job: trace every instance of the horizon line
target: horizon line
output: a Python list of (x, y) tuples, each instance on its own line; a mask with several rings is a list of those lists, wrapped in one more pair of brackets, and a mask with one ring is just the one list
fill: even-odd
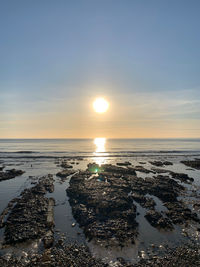
[(64, 140), (68, 139), (75, 140), (81, 140), (79, 139), (86, 140), (98, 138), (113, 139), (119, 140), (120, 139), (141, 139), (139, 140), (146, 139), (178, 139), (200, 139), (200, 137), (166, 137), (162, 138), (152, 137), (128, 137), (130, 138), (122, 137), (117, 138), (115, 137), (96, 137), (76, 138), (72, 138), (68, 137), (64, 138), (55, 137), (49, 138), (36, 138), (32, 137), (34, 138), (0, 138), (0, 140)]

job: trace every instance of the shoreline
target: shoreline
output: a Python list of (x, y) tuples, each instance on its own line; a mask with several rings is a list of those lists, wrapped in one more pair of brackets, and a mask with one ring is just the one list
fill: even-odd
[[(85, 155), (77, 156), (36, 156), (0, 156), (0, 159), (74, 159), (79, 160), (81, 157), (81, 159), (85, 158), (83, 159), (97, 158), (102, 158), (100, 157), (107, 158), (128, 158), (147, 157), (159, 157), (157, 158), (164, 156), (171, 158), (178, 157), (200, 157), (200, 154), (176, 154), (172, 153), (171, 155), (167, 153), (163, 154), (139, 154), (129, 155), (131, 154), (125, 155), (121, 154), (111, 155), (107, 155), (99, 153), (97, 154), (99, 155), (91, 155), (83, 156)], [(14, 154), (13, 152), (12, 154)]]

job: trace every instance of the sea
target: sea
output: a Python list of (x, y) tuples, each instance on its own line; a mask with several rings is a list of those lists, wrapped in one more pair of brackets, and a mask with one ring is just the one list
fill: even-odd
[(85, 139), (0, 139), (0, 158), (8, 156), (19, 157), (27, 156), (34, 157), (68, 157), (79, 156), (88, 157), (97, 155), (93, 153), (101, 153), (108, 157), (126, 156), (157, 154), (183, 154), (188, 155), (195, 154), (200, 154), (200, 139), (112, 139), (101, 137), (103, 138)]

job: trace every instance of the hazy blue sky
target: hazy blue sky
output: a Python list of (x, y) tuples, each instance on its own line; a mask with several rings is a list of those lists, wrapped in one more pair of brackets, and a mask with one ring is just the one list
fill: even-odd
[[(200, 137), (200, 0), (70, 0), (0, 0), (0, 138), (11, 137), (95, 137), (99, 136), (112, 137)], [(109, 100), (110, 108), (108, 112), (102, 115), (95, 114), (92, 108), (92, 101), (98, 96), (103, 96)]]

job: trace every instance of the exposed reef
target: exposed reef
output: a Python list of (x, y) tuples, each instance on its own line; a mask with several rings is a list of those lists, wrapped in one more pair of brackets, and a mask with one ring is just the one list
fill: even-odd
[[(62, 217), (55, 217), (55, 223), (63, 217), (63, 224), (69, 224), (65, 227), (54, 224), (54, 209), (55, 203), (54, 199), (49, 197), (54, 190), (54, 180), (52, 174), (39, 178), (34, 176), (25, 169), (28, 175), (19, 180), (20, 190), (24, 191), (17, 197), (11, 200), (0, 216), (0, 228), (5, 228), (1, 232), (4, 239), (1, 243), (0, 266), (4, 267), (61, 266), (75, 267), (84, 266), (98, 267), (115, 266), (120, 267), (189, 266), (193, 267), (200, 266), (199, 244), (200, 222), (199, 186), (190, 175), (165, 169), (172, 164), (165, 160), (153, 162), (152, 166), (147, 162), (139, 162), (142, 166), (127, 161), (114, 164), (104, 164), (100, 166), (95, 163), (90, 163), (84, 171), (77, 170), (77, 162), (67, 158), (61, 158), (55, 161), (56, 166), (55, 171), (56, 189), (53, 195), (57, 202), (55, 213)], [(87, 239), (86, 244), (91, 248), (91, 253), (85, 245), (75, 244), (74, 240), (85, 243), (84, 234)], [(38, 245), (34, 250), (27, 248), (29, 244)], [(152, 240), (146, 235), (146, 231), (151, 231)], [(0, 172), (7, 173), (2, 165)], [(167, 237), (165, 244), (160, 237)], [(80, 167), (87, 166), (86, 160)], [(24, 190), (27, 185), (32, 187)], [(168, 242), (168, 236), (173, 237)], [(67, 204), (68, 198), (71, 208)], [(180, 243), (185, 245), (177, 247)], [(14, 174), (16, 170), (10, 170)], [(84, 236), (79, 228), (83, 230)], [(65, 188), (68, 197), (66, 198)], [(62, 181), (67, 181), (64, 185)], [(96, 256), (101, 259), (93, 258)], [(134, 247), (131, 243), (135, 243)]]
[(133, 264), (129, 262), (127, 262), (124, 258), (118, 257), (116, 263), (109, 265), (105, 263), (100, 260), (93, 257), (86, 246), (82, 245), (73, 244), (67, 245), (63, 245), (59, 242), (49, 249), (45, 249), (44, 253), (38, 254), (39, 253), (18, 257), (14, 257), (13, 255), (7, 258), (0, 256), (0, 266), (5, 267), (9, 267), (13, 266), (18, 267), (45, 267), (49, 266), (56, 267), (77, 267), (81, 266), (94, 267), (106, 267), (110, 266), (125, 267), (168, 267), (172, 266), (179, 267), (179, 266), (184, 267), (195, 267), (200, 266), (200, 253), (199, 255), (200, 246), (194, 245), (185, 245), (177, 247), (173, 250), (168, 249), (165, 254), (165, 256), (157, 256), (153, 255), (147, 259), (142, 259), (137, 263)]
[(56, 175), (61, 178), (64, 179), (62, 178), (66, 178), (71, 175), (75, 173), (77, 171), (73, 170), (72, 170), (67, 169), (63, 170), (57, 173)]
[(195, 169), (200, 170), (200, 159), (196, 159), (192, 160), (182, 161), (180, 162), (183, 163), (185, 165)]
[(9, 267), (13, 266), (18, 267), (30, 267), (34, 266), (39, 267), (50, 267), (48, 266), (57, 267), (78, 267), (82, 266), (95, 267), (105, 267), (109, 265), (105, 264), (100, 260), (95, 259), (91, 254), (86, 246), (82, 245), (72, 244), (66, 245), (62, 245), (61, 239), (59, 242), (49, 249), (45, 249), (43, 253), (39, 254), (40, 253), (29, 254), (25, 256), (17, 257), (12, 256), (7, 259), (4, 256), (0, 257), (0, 267)]
[(119, 162), (115, 164), (117, 165), (120, 166), (128, 166), (133, 165), (129, 162), (127, 161), (123, 162)]
[(53, 192), (54, 188), (53, 183), (53, 176), (51, 175), (40, 178), (37, 184), (33, 187), (25, 190), (21, 193), (19, 198), (16, 198), (10, 202), (7, 208), (2, 212), (1, 217), (1, 227), (5, 226), (4, 237), (4, 245), (11, 245), (40, 238), (43, 238), (44, 244), (45, 247), (49, 247), (53, 242), (53, 232), (54, 222), (53, 215), (54, 199), (45, 197), (45, 192)]
[(160, 229), (164, 229), (173, 230), (174, 228), (172, 222), (167, 218), (165, 218), (161, 215), (162, 214), (154, 210), (151, 210), (146, 213), (145, 217), (151, 225)]
[(4, 167), (1, 167), (0, 170), (0, 182), (6, 180), (14, 178), (17, 176), (19, 176), (23, 174), (25, 172), (21, 170), (12, 169), (4, 171), (3, 170)]
[(181, 266), (182, 267), (195, 267), (200, 266), (200, 254), (199, 252), (200, 246), (194, 245), (190, 244), (192, 245), (186, 245), (180, 246), (172, 250), (168, 250), (165, 255), (166, 256), (153, 256), (149, 258), (151, 259), (145, 259), (141, 260), (138, 264), (131, 265), (133, 264), (125, 264), (120, 266), (129, 267), (169, 267), (173, 266), (177, 267)]
[(73, 165), (68, 164), (66, 161), (63, 161), (60, 165), (61, 167), (65, 169), (69, 169), (73, 168)]
[[(129, 240), (134, 241), (137, 234), (137, 223), (136, 219), (137, 213), (136, 207), (131, 199), (139, 203), (144, 208), (148, 210), (145, 217), (150, 224), (154, 227), (165, 230), (170, 231), (174, 229), (174, 224), (186, 224), (191, 221), (196, 222), (200, 222), (197, 214), (193, 212), (181, 201), (177, 199), (181, 194), (185, 192), (185, 187), (176, 181), (177, 179), (184, 182), (192, 182), (193, 179), (184, 174), (170, 172), (173, 178), (168, 176), (158, 175), (152, 177), (148, 177), (144, 179), (136, 176), (135, 168), (129, 166), (125, 168), (109, 164), (99, 166), (96, 164), (88, 164), (88, 169), (73, 176), (70, 181), (70, 186), (67, 190), (74, 217), (83, 229), (85, 234), (90, 239), (103, 240), (112, 243), (111, 241), (117, 242), (122, 245)], [(156, 204), (152, 196), (159, 198), (165, 208), (162, 213), (156, 210)]]
[[(103, 167), (105, 171), (95, 175), (89, 171), (92, 167), (89, 163), (88, 170), (74, 175), (71, 179), (69, 188), (66, 190), (69, 197), (69, 201), (72, 207), (72, 211), (75, 218), (79, 224), (84, 230), (85, 235), (89, 240), (94, 239), (97, 241), (106, 241), (109, 245), (117, 244), (123, 246), (124, 242), (131, 241), (133, 244), (138, 233), (137, 229), (136, 214), (136, 207), (133, 203), (132, 198), (127, 194), (131, 191), (131, 186), (128, 180), (117, 171), (123, 172), (121, 167), (115, 167), (116, 172), (113, 169), (114, 167), (110, 165), (104, 165)], [(122, 169), (126, 172), (128, 170)]]
[(161, 174), (167, 173), (171, 175), (172, 178), (180, 181), (184, 183), (190, 183), (194, 181), (195, 180), (187, 175), (188, 174), (182, 173), (177, 173), (173, 171), (165, 169), (156, 168), (152, 168), (152, 171), (153, 169), (154, 173)]
[(168, 166), (169, 165), (173, 165), (173, 163), (168, 161), (150, 161), (151, 164), (158, 167)]

